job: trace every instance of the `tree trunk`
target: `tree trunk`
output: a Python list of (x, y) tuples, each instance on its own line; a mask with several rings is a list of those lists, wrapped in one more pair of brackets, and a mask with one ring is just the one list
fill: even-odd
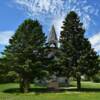
[(20, 78), (20, 92), (22, 92), (23, 94), (24, 90), (23, 92), (24, 83), (23, 78)]
[(77, 89), (80, 90), (81, 88), (81, 77), (79, 76), (77, 76)]
[(30, 84), (29, 79), (25, 78), (27, 79), (24, 78), (21, 78), (20, 83), (20, 91), (23, 93), (28, 93), (29, 92)]

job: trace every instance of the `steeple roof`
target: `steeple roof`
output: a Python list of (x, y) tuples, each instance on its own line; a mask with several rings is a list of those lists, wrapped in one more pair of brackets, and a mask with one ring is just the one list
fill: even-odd
[(50, 33), (48, 37), (48, 43), (51, 44), (55, 44), (57, 47), (57, 43), (58, 41), (57, 36), (54, 25), (53, 24), (50, 32)]

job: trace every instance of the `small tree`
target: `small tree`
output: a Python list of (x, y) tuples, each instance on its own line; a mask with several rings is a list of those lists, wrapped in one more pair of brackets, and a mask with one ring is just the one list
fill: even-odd
[(6, 60), (7, 64), (11, 67), (11, 69), (18, 73), (20, 78), (20, 88), (21, 92), (28, 92), (30, 83), (32, 80), (34, 78), (40, 75), (41, 77), (40, 73), (41, 74), (44, 68), (43, 63), (43, 54), (45, 39), (46, 39), (44, 33), (42, 32), (42, 28), (38, 21), (34, 21), (30, 19), (26, 20), (19, 26), (19, 27), (16, 31), (13, 37), (10, 39), (9, 44), (6, 48), (3, 54), (5, 55)]
[(64, 22), (63, 20), (63, 24), (61, 34), (60, 40), (61, 46), (61, 48), (63, 55), (61, 58), (62, 69), (64, 69), (63, 71), (65, 72), (67, 77), (73, 76), (74, 77), (77, 79), (77, 87), (80, 91), (81, 85), (80, 83), (81, 79), (81, 75), (85, 75), (85, 74), (90, 76), (91, 75), (95, 74), (98, 70), (99, 69), (98, 64), (98, 57), (95, 51), (91, 48), (91, 44), (89, 43), (88, 38), (87, 40), (84, 36), (85, 31), (83, 27), (83, 24), (81, 23), (79, 18), (77, 14), (73, 11), (71, 11), (66, 17)]
[(2, 58), (0, 58), (0, 83), (8, 82), (7, 81), (7, 79), (5, 79), (7, 76), (8, 71), (10, 70), (6, 63), (6, 59)]

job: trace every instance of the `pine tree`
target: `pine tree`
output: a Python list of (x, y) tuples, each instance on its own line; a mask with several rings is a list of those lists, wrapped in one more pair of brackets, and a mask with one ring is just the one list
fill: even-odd
[(9, 42), (9, 44), (6, 48), (3, 54), (5, 55), (6, 61), (13, 71), (14, 70), (17, 74), (18, 72), (18, 74), (20, 78), (20, 88), (21, 92), (28, 92), (30, 83), (35, 77), (40, 77), (44, 69), (43, 62), (44, 62), (43, 59), (44, 49), (45, 39), (46, 39), (41, 26), (37, 20), (36, 21), (30, 20), (32, 19), (28, 19), (24, 21), (18, 28), (15, 33), (12, 37)]
[(61, 47), (62, 54), (61, 61), (60, 61), (62, 65), (63, 73), (68, 77), (72, 76), (76, 78), (77, 80), (77, 87), (80, 91), (81, 85), (80, 83), (81, 79), (81, 75), (91, 75), (95, 74), (98, 70), (99, 69), (98, 64), (98, 57), (95, 51), (91, 48), (91, 44), (89, 43), (88, 38), (87, 40), (84, 36), (85, 31), (83, 27), (83, 23), (81, 23), (79, 18), (77, 14), (73, 11), (71, 11), (66, 17), (64, 22), (63, 20), (62, 32), (61, 30), (61, 35), (60, 39)]

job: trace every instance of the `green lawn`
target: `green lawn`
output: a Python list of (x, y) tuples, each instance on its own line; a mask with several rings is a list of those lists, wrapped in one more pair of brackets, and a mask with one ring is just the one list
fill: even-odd
[[(25, 94), (19, 93), (18, 86), (18, 84), (11, 84), (13, 83), (5, 84), (0, 84), (0, 100), (100, 100), (100, 85), (99, 83), (83, 82), (82, 83), (82, 89), (83, 87), (82, 91), (79, 92), (74, 89), (69, 90), (71, 89), (69, 89), (65, 91), (57, 93), (56, 92), (54, 93), (50, 92), (50, 93), (43, 92), (42, 94), (42, 92), (40, 93), (39, 91), (33, 92), (35, 91), (31, 91), (30, 93)], [(32, 88), (33, 86), (33, 90), (36, 90), (36, 88), (41, 90), (41, 88), (39, 87), (37, 87), (33, 85)], [(74, 85), (75, 85), (75, 82), (71, 83)], [(45, 88), (44, 89), (45, 91)]]

